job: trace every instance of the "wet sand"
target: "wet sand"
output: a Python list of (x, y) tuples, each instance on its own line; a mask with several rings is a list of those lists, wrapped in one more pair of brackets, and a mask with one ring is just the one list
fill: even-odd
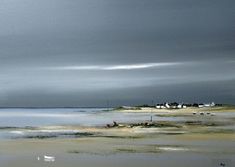
[[(75, 130), (93, 134), (88, 136), (82, 136), (43, 138), (29, 138), (5, 139), (0, 141), (0, 157), (1, 167), (75, 167), (79, 166), (86, 167), (119, 167), (123, 166), (137, 167), (141, 167), (145, 166), (154, 167), (158, 166), (163, 167), (173, 167), (177, 166), (186, 167), (192, 167), (205, 166), (212, 167), (224, 165), (229, 166), (234, 166), (235, 162), (235, 132), (234, 134), (235, 125), (234, 112), (230, 110), (222, 112), (221, 110), (200, 110), (195, 111), (181, 110), (171, 112), (157, 111), (154, 112), (154, 117), (159, 117), (160, 115), (164, 118), (171, 118), (171, 120), (165, 121), (166, 125), (170, 124), (175, 126), (149, 127), (141, 126), (128, 126), (132, 123), (121, 122), (127, 126), (108, 128), (104, 126), (94, 127), (87, 127), (74, 125), (57, 127), (40, 127), (43, 129), (64, 129)], [(55, 162), (46, 162), (42, 159), (44, 155), (55, 156)], [(206, 114), (206, 112), (213, 112), (215, 115)], [(200, 115), (200, 112), (205, 112), (205, 115)], [(143, 111), (134, 111), (136, 112), (144, 112)], [(129, 111), (120, 111), (123, 112), (131, 112)], [(196, 112), (195, 116), (192, 112)], [(177, 119), (181, 117), (184, 119)]]
[[(7, 141), (1, 142), (0, 147), (1, 147), (0, 156), (1, 166), (10, 167), (18, 167), (33, 166), (37, 167), (44, 166), (55, 166), (60, 167), (67, 166), (71, 167), (80, 166), (88, 167), (89, 166), (109, 166), (113, 167), (120, 166), (143, 166), (147, 164), (149, 166), (190, 166), (195, 167), (201, 164), (200, 166), (213, 166), (216, 160), (217, 163), (226, 161), (227, 166), (234, 164), (234, 157), (235, 153), (234, 146), (235, 140), (234, 135), (217, 135), (213, 137), (210, 135), (205, 134), (199, 136), (195, 135), (166, 136), (148, 137), (136, 139), (122, 138), (93, 138), (71, 139), (49, 139), (43, 140), (33, 139), (35, 140), (29, 139), (13, 141)], [(48, 155), (55, 156), (56, 160), (55, 162), (44, 162), (41, 158), (38, 162), (37, 158), (38, 156), (42, 158), (43, 155)]]

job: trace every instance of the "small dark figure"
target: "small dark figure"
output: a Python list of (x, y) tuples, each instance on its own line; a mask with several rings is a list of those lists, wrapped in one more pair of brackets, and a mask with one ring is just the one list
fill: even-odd
[(111, 127), (110, 124), (107, 124), (106, 127), (109, 128)]
[(118, 126), (117, 122), (115, 121), (113, 121), (113, 127)]
[(224, 162), (223, 164), (221, 161), (220, 166), (224, 166), (222, 167), (226, 166)]

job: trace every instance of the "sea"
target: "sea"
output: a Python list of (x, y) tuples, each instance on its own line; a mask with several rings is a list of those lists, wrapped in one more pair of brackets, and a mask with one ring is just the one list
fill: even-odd
[(29, 136), (33, 137), (34, 136), (44, 137), (57, 136), (67, 136), (80, 132), (75, 130), (66, 128), (64, 127), (75, 126), (83, 126), (87, 127), (102, 126), (106, 126), (106, 124), (112, 124), (113, 121), (120, 122), (132, 122), (149, 120), (152, 113), (137, 113), (129, 112), (131, 113), (121, 112), (113, 112), (113, 108), (2, 108), (0, 111), (0, 139), (14, 139)]

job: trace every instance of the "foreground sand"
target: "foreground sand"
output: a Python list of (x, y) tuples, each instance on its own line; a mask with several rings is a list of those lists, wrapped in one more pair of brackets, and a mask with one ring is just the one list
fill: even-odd
[[(0, 142), (1, 166), (6, 167), (38, 167), (45, 166), (70, 167), (81, 166), (85, 167), (92, 166), (100, 167), (105, 166), (113, 167), (124, 166), (135, 166), (139, 167), (148, 164), (148, 166), (168, 166), (199, 166), (212, 166), (221, 162), (225, 162), (230, 165), (234, 164), (234, 158), (235, 152), (234, 148), (235, 138), (234, 134), (217, 134), (211, 135), (205, 134), (195, 135), (188, 135), (164, 136), (160, 136), (140, 138), (99, 138), (61, 139), (54, 139), (40, 140), (36, 139), (11, 141)], [(41, 157), (44, 155), (48, 155), (55, 156), (56, 160), (55, 162), (45, 162), (42, 160), (38, 161), (36, 157)]]

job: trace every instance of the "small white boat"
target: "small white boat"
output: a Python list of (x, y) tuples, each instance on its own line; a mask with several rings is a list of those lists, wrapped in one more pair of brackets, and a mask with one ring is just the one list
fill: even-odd
[(55, 161), (55, 157), (51, 156), (44, 155), (44, 161), (49, 162), (54, 162)]

